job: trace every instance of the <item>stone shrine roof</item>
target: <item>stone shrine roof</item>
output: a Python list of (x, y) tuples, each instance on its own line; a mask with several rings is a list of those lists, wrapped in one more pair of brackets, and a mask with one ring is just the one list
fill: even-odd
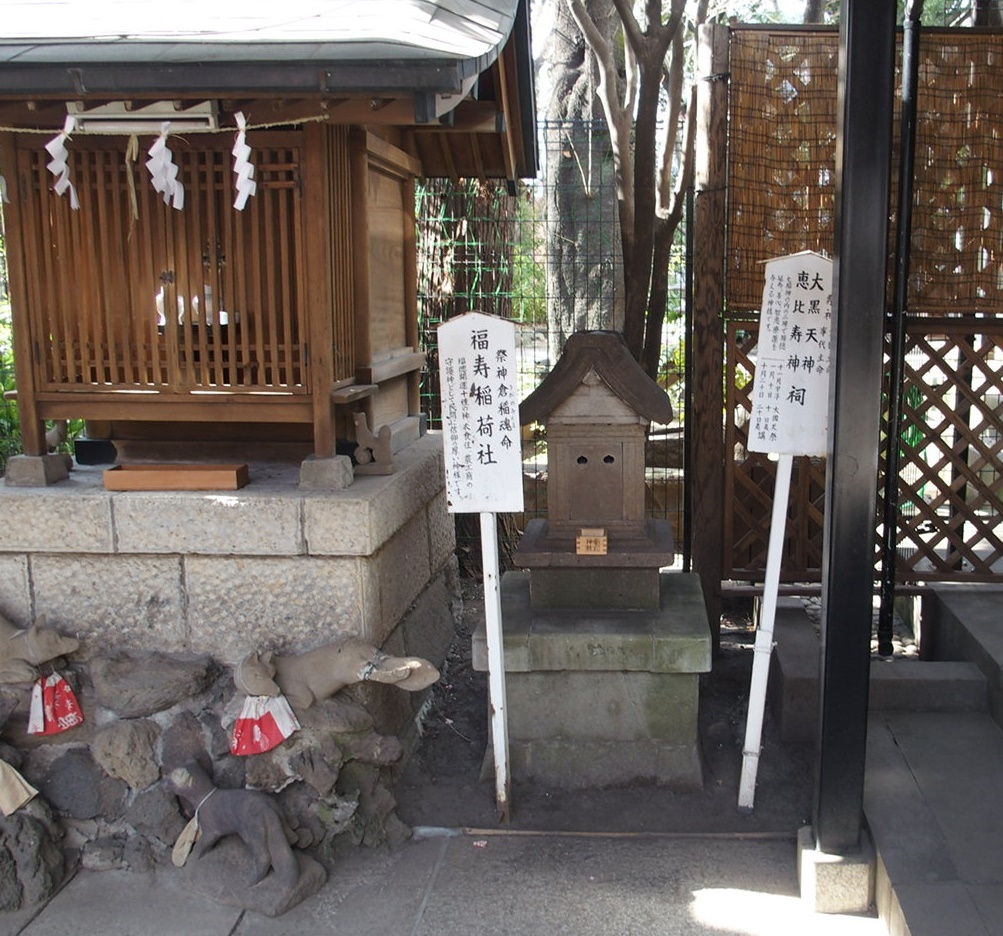
[(668, 424), (673, 418), (672, 406), (668, 396), (644, 371), (631, 354), (621, 333), (614, 331), (581, 331), (570, 336), (560, 358), (550, 373), (520, 405), (520, 423), (545, 422), (549, 414), (576, 391), (590, 371), (594, 370), (611, 391), (647, 421)]

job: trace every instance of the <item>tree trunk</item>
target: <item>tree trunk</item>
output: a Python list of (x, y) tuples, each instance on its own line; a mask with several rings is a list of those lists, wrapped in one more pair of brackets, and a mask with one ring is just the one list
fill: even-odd
[[(608, 20), (598, 21), (584, 0), (565, 0), (599, 74), (596, 88), (610, 132), (616, 179), (625, 301), (622, 333), (629, 350), (652, 378), (656, 375), (660, 351), (661, 331), (667, 307), (667, 268), (672, 236), (682, 214), (675, 209), (685, 190), (671, 187), (672, 163), (677, 153), (681, 164), (680, 181), (688, 178), (692, 170), (693, 146), (689, 129), (678, 152), (680, 130), (693, 124), (694, 110), (692, 103), (683, 122), (680, 99), (684, 74), (686, 0), (672, 0), (667, 11), (662, 0), (645, 0), (641, 24), (637, 19), (638, 8), (628, 0), (613, 0), (623, 39), (622, 47), (610, 39), (620, 33), (609, 29)], [(699, 0), (694, 25), (702, 24), (707, 12), (707, 0)], [(672, 100), (666, 114), (661, 114), (661, 104), (666, 95)], [(664, 117), (667, 126), (659, 133), (659, 117)], [(615, 57), (616, 49), (623, 49), (622, 64)], [(671, 191), (670, 205), (662, 203)]]
[[(623, 268), (618, 242), (618, 222), (613, 161), (607, 129), (595, 93), (594, 63), (564, 1), (556, 3), (556, 21), (544, 54), (551, 71), (551, 94), (546, 108), (547, 136), (545, 140), (549, 223), (547, 227), (548, 340), (551, 365), (556, 361), (569, 334), (585, 329), (622, 329)], [(617, 21), (610, 0), (588, 0), (588, 8), (597, 23), (603, 24), (611, 37)]]
[(998, 0), (975, 0), (974, 9), (974, 25), (979, 26), (998, 27), (1003, 25), (1003, 11), (999, 10)]
[(824, 0), (806, 0), (805, 9), (803, 20), (804, 24), (822, 24), (824, 21), (824, 14), (825, 4)]

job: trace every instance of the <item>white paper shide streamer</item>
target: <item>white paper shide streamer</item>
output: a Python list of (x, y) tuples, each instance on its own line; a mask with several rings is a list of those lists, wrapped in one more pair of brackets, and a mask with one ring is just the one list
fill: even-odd
[(66, 141), (75, 128), (75, 120), (74, 116), (67, 116), (63, 131), (47, 143), (45, 148), (51, 158), (46, 167), (55, 178), (54, 191), (61, 196), (69, 192), (71, 208), (79, 211), (79, 199), (75, 188), (70, 178)]
[(236, 176), (235, 185), (237, 193), (233, 206), (237, 210), (241, 211), (245, 208), (248, 198), (256, 193), (256, 183), (254, 179), (254, 167), (250, 162), (251, 148), (246, 141), (246, 120), (243, 112), (239, 112), (234, 115), (239, 129), (231, 152), (234, 158), (233, 170)]
[(165, 204), (171, 204), (174, 209), (181, 210), (184, 206), (184, 186), (177, 178), (178, 168), (173, 161), (173, 155), (167, 144), (170, 122), (166, 121), (161, 126), (161, 133), (149, 150), (146, 166), (150, 174), (153, 187), (157, 192), (162, 194)]

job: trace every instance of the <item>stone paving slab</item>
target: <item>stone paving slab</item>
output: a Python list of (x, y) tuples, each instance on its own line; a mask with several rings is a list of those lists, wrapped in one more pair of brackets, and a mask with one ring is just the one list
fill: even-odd
[(917, 779), (896, 740), (894, 731), (884, 718), (874, 716), (869, 721), (868, 732), (864, 807), (872, 835), (880, 844), (880, 853), (893, 886), (916, 881), (933, 882), (958, 880), (958, 870), (950, 856), (946, 838), (929, 803), (925, 800)]
[[(967, 891), (973, 902), (989, 936), (1003, 936), (1003, 885), (997, 884), (976, 884), (967, 886)], [(918, 928), (914, 928), (912, 936), (921, 936)]]
[(864, 810), (892, 892), (878, 901), (893, 936), (1003, 936), (1003, 847), (998, 833), (1003, 824), (1003, 806), (998, 795), (998, 781), (1003, 772), (1003, 732), (988, 715), (980, 713), (897, 713), (871, 717), (869, 728)]
[(773, 936), (838, 933), (848, 936), (881, 932), (876, 918), (822, 917), (809, 913), (797, 895), (795, 846), (791, 840), (682, 839), (678, 837), (508, 836), (474, 836), (449, 840), (437, 879), (413, 934), (419, 936), (478, 932), (479, 936), (579, 936), (583, 934), (659, 934), (663, 936), (721, 936), (728, 933), (750, 936)]
[(412, 842), (395, 853), (364, 850), (337, 864), (329, 876), (328, 884), (315, 896), (274, 920), (252, 912), (245, 915), (233, 936), (304, 936), (322, 933), (340, 933), (361, 936), (368, 934), (410, 934), (422, 914), (427, 896), (437, 878), (446, 843), (446, 839), (428, 839)]
[(1000, 778), (1003, 774), (1003, 733), (988, 715), (957, 715), (934, 713), (918, 713), (885, 717), (910, 767), (925, 801), (935, 817), (961, 881), (972, 883), (1003, 883), (1003, 845), (999, 835), (1003, 825), (1003, 802), (999, 795)]
[(123, 871), (90, 872), (80, 871), (50, 902), (26, 928), (16, 931), (24, 936), (165, 936), (223, 936), (231, 932), (240, 916), (240, 911), (182, 891), (168, 874), (139, 875)]
[(905, 884), (895, 888), (907, 928), (894, 927), (890, 932), (890, 936), (992, 936), (1001, 932), (1000, 928), (989, 929), (972, 898), (971, 888), (960, 882), (943, 882), (934, 884)]

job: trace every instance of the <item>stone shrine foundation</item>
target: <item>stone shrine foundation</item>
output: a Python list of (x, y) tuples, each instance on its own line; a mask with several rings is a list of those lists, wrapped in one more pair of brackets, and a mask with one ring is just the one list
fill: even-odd
[[(635, 782), (652, 782), (685, 792), (703, 788), (697, 728), (699, 674), (711, 668), (711, 635), (698, 575), (664, 572), (658, 576), (660, 598), (656, 609), (534, 607), (530, 599), (530, 572), (508, 572), (502, 579), (502, 614), (511, 773), (515, 780), (531, 779), (565, 789), (611, 786)], [(488, 671), (486, 636), (483, 624), (473, 636), (473, 666), (480, 671)]]

